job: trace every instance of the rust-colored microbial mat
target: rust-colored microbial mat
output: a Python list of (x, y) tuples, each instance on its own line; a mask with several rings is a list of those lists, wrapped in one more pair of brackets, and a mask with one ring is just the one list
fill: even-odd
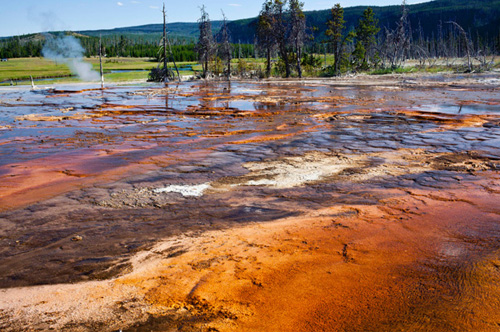
[(59, 89), (0, 88), (0, 330), (6, 331), (500, 331), (500, 77), (496, 74), (461, 76), (360, 77), (347, 80), (196, 82), (169, 85), (117, 86), (102, 90), (89, 86), (69, 86)]

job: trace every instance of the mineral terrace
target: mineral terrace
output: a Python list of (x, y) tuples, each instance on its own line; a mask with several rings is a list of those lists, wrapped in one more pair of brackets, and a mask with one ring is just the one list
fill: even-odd
[(0, 330), (5, 331), (493, 331), (500, 331), (500, 79), (499, 73), (465, 75), (357, 77), (340, 80), (192, 82), (165, 85), (111, 86), (102, 90), (94, 86), (72, 85), (50, 89), (0, 88)]

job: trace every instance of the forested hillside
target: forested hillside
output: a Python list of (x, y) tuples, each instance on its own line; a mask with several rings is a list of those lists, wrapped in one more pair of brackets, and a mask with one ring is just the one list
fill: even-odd
[[(90, 36), (68, 32), (62, 32), (60, 33), (50, 33), (26, 35), (13, 37), (0, 41), (0, 58), (38, 57), (43, 56), (42, 50), (47, 36), (70, 35), (78, 39), (84, 50), (84, 57), (97, 56), (99, 47), (99, 37)], [(161, 34), (157, 33), (149, 33), (144, 35), (130, 34), (125, 34), (119, 35), (111, 34), (102, 36), (103, 53), (107, 57), (147, 57), (155, 59), (159, 56)], [(197, 61), (197, 55), (195, 48), (196, 38), (188, 39), (176, 36), (171, 36), (172, 50), (176, 61)], [(241, 47), (241, 57), (253, 56), (253, 45), (241, 45), (233, 47), (235, 54), (235, 58)]]
[[(500, 53), (500, 0), (436, 0), (430, 2), (407, 6), (410, 32), (413, 40), (419, 40), (421, 46), (426, 42), (429, 48), (440, 40), (444, 40), (454, 33), (454, 27), (448, 22), (453, 21), (462, 27), (477, 46), (486, 45), (491, 52)], [(158, 52), (158, 44), (161, 37), (162, 24), (151, 24), (139, 26), (119, 28), (108, 30), (82, 31), (71, 34), (79, 38), (88, 56), (97, 55), (98, 36), (102, 36), (103, 42), (107, 56), (156, 57)], [(198, 23), (169, 23), (167, 27), (177, 61), (194, 61), (197, 57), (194, 46), (198, 36)], [(45, 38), (45, 34), (33, 34), (0, 39), (0, 58), (40, 56)], [(254, 54), (253, 47), (256, 35), (257, 17), (233, 21), (228, 24), (232, 43), (243, 44), (238, 48), (238, 55), (247, 56)], [(305, 12), (308, 37), (306, 45), (314, 50), (315, 44), (325, 41), (326, 22), (331, 17), (331, 9)], [(380, 28), (379, 36), (394, 28), (401, 16), (401, 6), (372, 6)], [(354, 29), (366, 6), (344, 8), (344, 17), (347, 31)], [(220, 29), (222, 21), (211, 21), (214, 34)]]
[[(455, 21), (469, 33), (473, 39), (481, 38), (485, 40), (498, 40), (500, 33), (500, 0), (473, 0), (469, 1), (455, 0), (438, 0), (425, 3), (407, 6), (409, 13), (409, 19), (414, 38), (422, 37), (427, 38), (437, 37), (439, 33), (448, 28), (446, 22)], [(306, 21), (311, 36), (317, 41), (325, 40), (326, 22), (330, 16), (330, 9), (316, 11), (305, 11)], [(233, 40), (249, 43), (253, 42), (256, 30), (257, 18), (232, 21), (229, 25)], [(383, 32), (384, 28), (393, 29), (401, 14), (401, 6), (371, 6)], [(344, 12), (344, 18), (346, 22), (347, 30), (354, 29), (361, 15), (368, 6), (357, 6), (355, 7), (345, 7)]]
[[(152, 36), (157, 36), (161, 34), (163, 30), (163, 24), (150, 24), (148, 25), (144, 25), (132, 27), (126, 27), (104, 30), (82, 31), (78, 31), (78, 33), (89, 36), (95, 36), (126, 35), (132, 38), (133, 34), (137, 37), (149, 39)], [(197, 22), (191, 23), (179, 22), (177, 23), (167, 23), (167, 30), (174, 38), (191, 40), (197, 38), (199, 31)], [(219, 30), (223, 21), (211, 21), (212, 27), (215, 30)]]

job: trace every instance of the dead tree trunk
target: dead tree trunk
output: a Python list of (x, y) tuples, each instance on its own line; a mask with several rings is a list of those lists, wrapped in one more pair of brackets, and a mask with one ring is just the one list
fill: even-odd
[(467, 59), (467, 67), (468, 72), (472, 72), (472, 64), (471, 53), (472, 43), (464, 29), (457, 23), (453, 21), (446, 22), (448, 23), (446, 24), (451, 24), (457, 28), (464, 41)]
[(220, 57), (221, 55), (221, 60), (226, 62), (226, 67), (225, 72), (227, 80), (230, 80), (231, 74), (232, 47), (230, 43), (230, 32), (227, 24), (227, 20), (224, 12), (222, 12), (223, 20), (223, 24), (218, 34), (218, 39), (220, 43), (219, 47)]
[(104, 85), (103, 64), (102, 66), (102, 38), (100, 35), (99, 42), (99, 59), (100, 67), (101, 85), (101, 89), (103, 89)]
[(271, 77), (271, 59), (272, 53), (276, 43), (273, 26), (274, 20), (273, 21), (272, 4), (269, 0), (263, 3), (263, 7), (259, 15), (257, 29), (258, 44), (261, 49), (265, 50), (266, 54), (266, 77)]
[(176, 64), (174, 55), (172, 49), (171, 44), (168, 38), (168, 35), (166, 35), (168, 47), (169, 47), (169, 51), (172, 58), (172, 61), (175, 69), (177, 73), (179, 83), (180, 82), (181, 82), (180, 74), (178, 68)]
[(168, 65), (167, 58), (167, 53), (166, 46), (167, 42), (166, 29), (166, 17), (165, 4), (163, 4), (163, 51), (164, 73), (165, 71), (164, 77), (164, 81), (165, 83), (168, 82), (168, 70), (167, 63)]
[(196, 47), (199, 56), (199, 60), (202, 65), (203, 71), (203, 78), (207, 78), (209, 69), (208, 65), (212, 58), (213, 54), (216, 49), (215, 44), (212, 33), (211, 23), (207, 12), (206, 11), (204, 6), (200, 8), (201, 12), (201, 16), (199, 20), (199, 32), (200, 32), (197, 46)]
[(290, 28), (291, 32), (290, 38), (293, 46), (295, 47), (296, 55), (296, 65), (297, 71), (299, 78), (302, 78), (301, 58), (302, 56), (302, 47), (304, 44), (306, 24), (306, 20), (305, 16), (303, 12), (303, 3), (297, 0), (290, 0), (289, 5)]

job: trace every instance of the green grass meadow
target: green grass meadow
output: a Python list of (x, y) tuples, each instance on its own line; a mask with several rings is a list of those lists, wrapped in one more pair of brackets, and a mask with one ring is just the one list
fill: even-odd
[[(10, 59), (5, 62), (0, 62), (0, 85), (10, 85), (12, 80), (13, 84), (26, 85), (30, 84), (30, 76), (37, 80), (36, 84), (40, 85), (44, 84), (69, 83), (81, 82), (77, 77), (73, 76), (68, 66), (62, 63), (58, 63), (44, 58), (18, 58), (16, 59)], [(158, 65), (157, 63), (147, 58), (105, 58), (103, 61), (103, 68), (106, 82), (121, 82), (142, 80), (146, 80), (150, 69)], [(95, 71), (99, 72), (99, 58), (85, 58), (84, 61), (90, 63)], [(197, 68), (196, 62), (182, 62), (177, 64), (179, 66), (192, 65)], [(194, 71), (182, 71), (180, 75), (193, 75)], [(112, 71), (125, 71), (123, 72), (110, 72)], [(174, 66), (170, 62), (169, 66)]]
[[(82, 82), (78, 78), (72, 74), (67, 65), (42, 58), (18, 58), (0, 62), (0, 86), (8, 86), (12, 83), (16, 85), (30, 85), (30, 76), (37, 80), (35, 85), (43, 85)], [(141, 81), (147, 80), (150, 69), (159, 65), (155, 62), (147, 58), (103, 58), (103, 67), (105, 75), (105, 82), (118, 82)], [(408, 63), (406, 66), (395, 69), (377, 69), (369, 71), (368, 74), (377, 75), (381, 75), (395, 73), (401, 74), (417, 72), (426, 72), (431, 73), (449, 71), (453, 69), (442, 65), (418, 67), (415, 63)], [(179, 72), (183, 76), (192, 76), (202, 72), (201, 65), (195, 62), (181, 62), (176, 64), (179, 67), (191, 66), (193, 70), (183, 70)], [(265, 71), (265, 59), (244, 58), (242, 62), (246, 70), (259, 68)], [(95, 71), (99, 72), (99, 60), (96, 56), (92, 58), (85, 58), (84, 61), (90, 63)], [(319, 70), (308, 72), (304, 72), (304, 77), (315, 77), (321, 74)], [(239, 63), (239, 59), (232, 59), (232, 70), (238, 72)], [(326, 58), (326, 64), (331, 66), (334, 57), (329, 54)], [(325, 66), (325, 58), (320, 54), (316, 55), (321, 59), (321, 65)], [(494, 59), (495, 63), (494, 67), (499, 69), (500, 63), (498, 60)], [(173, 63), (169, 63), (169, 67), (173, 67)]]

